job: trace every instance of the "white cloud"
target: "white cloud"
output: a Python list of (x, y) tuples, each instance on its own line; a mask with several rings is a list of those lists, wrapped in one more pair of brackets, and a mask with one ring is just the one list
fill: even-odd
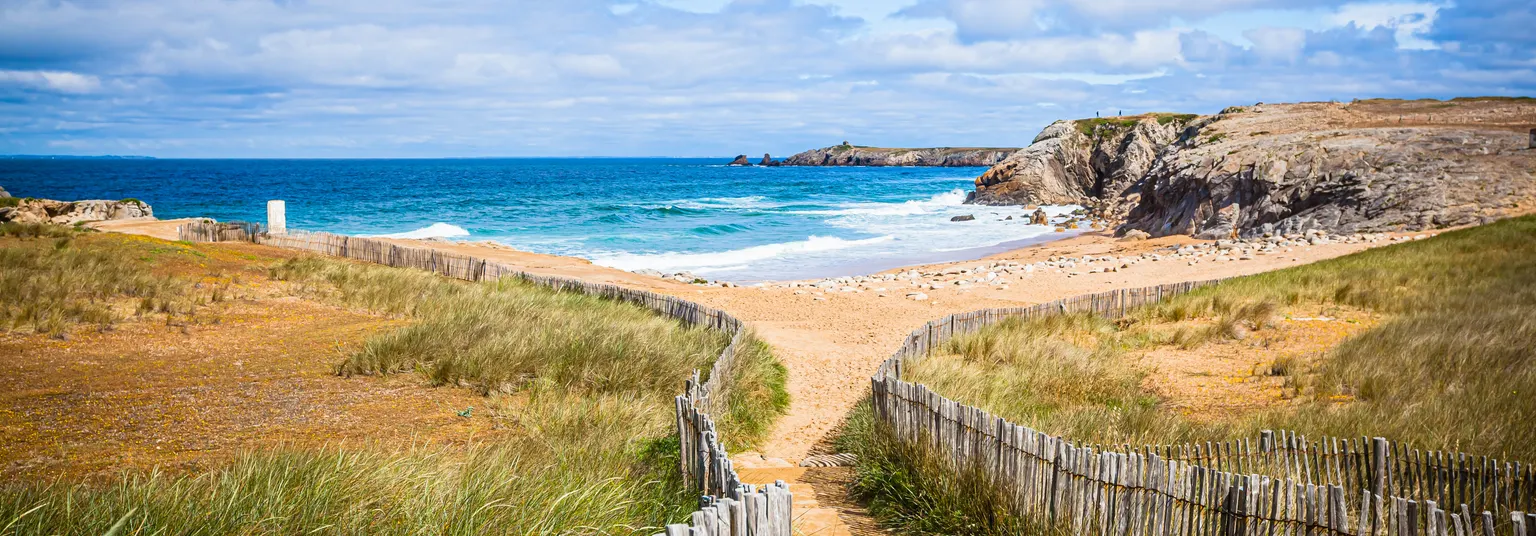
[(1306, 44), (1306, 31), (1295, 28), (1284, 28), (1262, 27), (1248, 30), (1243, 35), (1254, 45), (1253, 49), (1261, 58), (1294, 62), (1301, 56)]
[(97, 76), (64, 71), (37, 70), (33, 71), (9, 70), (0, 70), (0, 84), (15, 84), (38, 89), (67, 93), (91, 93), (101, 88), (100, 80)]
[[(202, 0), (15, 0), (0, 12), (0, 153), (43, 151), (64, 124), (81, 152), (108, 147), (160, 147), (166, 156), (317, 156), (537, 154), (684, 155), (795, 151), (848, 138), (912, 145), (1026, 144), (1036, 128), (1058, 117), (1091, 116), (1095, 110), (1215, 111), (1235, 102), (1390, 96), (1448, 96), (1465, 93), (1533, 92), (1531, 59), (1521, 38), (1478, 32), (1474, 43), (1438, 36), (1456, 8), (1420, 1), (1372, 3), (1319, 0), (760, 0), (461, 0), (451, 5), (413, 0), (210, 2)], [(1487, 24), (1463, 12), (1460, 21), (1474, 29)], [(1503, 19), (1504, 8), (1483, 4), (1481, 9)]]
[(1356, 3), (1343, 5), (1327, 19), (1334, 26), (1344, 26), (1352, 23), (1361, 28), (1387, 27), (1393, 29), (1399, 48), (1410, 49), (1433, 49), (1437, 46), (1421, 36), (1433, 26), (1437, 14), (1442, 5), (1422, 2), (1394, 3)]

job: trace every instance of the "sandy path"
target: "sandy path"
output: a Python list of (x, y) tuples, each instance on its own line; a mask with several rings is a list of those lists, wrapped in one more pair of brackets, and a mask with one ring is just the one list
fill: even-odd
[[(831, 433), (867, 390), (870, 373), (900, 345), (903, 336), (927, 321), (953, 313), (989, 308), (1027, 305), (1060, 298), (1113, 289), (1252, 274), (1322, 260), (1362, 250), (1370, 245), (1335, 243), (1299, 248), (1289, 253), (1231, 262), (1144, 262), (1110, 273), (1076, 275), (1043, 270), (1020, 278), (1008, 288), (980, 287), (923, 290), (930, 298), (922, 303), (901, 297), (910, 289), (901, 281), (890, 282), (886, 298), (871, 292), (796, 293), (793, 289), (748, 287), (724, 288), (684, 284), (593, 265), (585, 260), (529, 253), (487, 244), (400, 240), (409, 243), (493, 259), (536, 273), (557, 274), (654, 290), (720, 308), (748, 322), (760, 337), (774, 347), (777, 356), (790, 371), (791, 410), (777, 425), (773, 437), (756, 453), (738, 453), (735, 457), (742, 467), (771, 467), (795, 464)], [(972, 265), (999, 260), (1034, 262), (1054, 256), (1133, 255), (1171, 245), (1196, 242), (1181, 236), (1137, 242), (1121, 242), (1101, 234), (1091, 234), (1012, 251), (975, 261), (923, 265), (919, 270)]]
[[(652, 290), (697, 301), (727, 311), (748, 322), (788, 368), (791, 407), (761, 451), (737, 453), (734, 457), (748, 482), (784, 479), (795, 489), (810, 488), (811, 494), (797, 496), (797, 524), (805, 534), (869, 534), (867, 515), (846, 499), (846, 474), (819, 470), (799, 470), (790, 468), (836, 430), (842, 419), (865, 394), (871, 373), (899, 346), (903, 336), (927, 321), (950, 314), (988, 308), (1018, 306), (1113, 289), (1252, 274), (1336, 257), (1365, 249), (1369, 244), (1334, 243), (1298, 248), (1291, 252), (1229, 262), (1202, 262), (1192, 265), (1182, 261), (1142, 262), (1114, 272), (1076, 275), (1048, 270), (1018, 277), (1008, 288), (977, 286), (923, 290), (929, 300), (919, 302), (902, 297), (911, 289), (906, 281), (890, 281), (886, 298), (874, 292), (821, 292), (768, 287), (721, 288), (692, 285), (596, 266), (585, 260), (524, 252), (489, 243), (396, 240), (403, 245), (418, 245), (495, 260), (530, 272), (559, 275)], [(1055, 256), (1132, 256), (1171, 245), (1197, 242), (1186, 237), (1168, 237), (1138, 242), (1121, 242), (1102, 234), (1086, 234), (1074, 238), (1020, 249), (973, 261), (924, 265), (919, 270), (957, 266), (969, 267), (993, 261), (1037, 262)], [(103, 225), (102, 229), (160, 236), (168, 225), (174, 236), (174, 221), (158, 226), (138, 221), (130, 225)]]

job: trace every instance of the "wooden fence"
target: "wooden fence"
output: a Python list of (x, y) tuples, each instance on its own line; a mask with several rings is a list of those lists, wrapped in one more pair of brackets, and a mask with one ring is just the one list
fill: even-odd
[(925, 356), (951, 338), (1011, 318), (1030, 318), (1086, 311), (1115, 318), (1134, 308), (1219, 282), (1200, 281), (1085, 295), (1024, 308), (994, 309), (954, 315), (931, 322), (913, 332), (871, 380), (876, 419), (898, 439), (936, 451), (957, 470), (979, 470), (1007, 499), (1007, 508), (1015, 514), (1081, 534), (1128, 536), (1159, 535), (1265, 535), (1328, 534), (1366, 536), (1493, 536), (1499, 532), (1527, 536), (1527, 526), (1536, 526), (1536, 515), (1530, 515), (1536, 483), (1528, 466), (1458, 453), (1426, 452), (1382, 438), (1308, 438), (1290, 431), (1264, 431), (1259, 437), (1220, 443), (1148, 446), (1079, 444), (1015, 424), (901, 379), (903, 365)]
[(323, 233), (292, 231), (281, 234), (262, 233), (258, 224), (195, 222), (177, 227), (178, 239), (203, 242), (246, 241), (397, 267), (425, 270), (444, 276), (475, 282), (514, 277), (560, 291), (578, 292), (602, 298), (635, 303), (682, 322), (728, 332), (733, 338), (711, 366), (708, 377), (701, 380), (699, 373), (685, 383), (685, 393), (677, 397), (677, 420), (683, 478), (702, 494), (700, 509), (692, 514), (691, 525), (668, 525), (665, 535), (712, 536), (790, 536), (792, 495), (782, 481), (755, 489), (739, 482), (711, 418), (715, 402), (728, 398), (736, 354), (746, 332), (744, 324), (728, 313), (675, 297), (608, 284), (589, 283), (578, 279), (533, 274), (483, 259), (430, 249), (396, 245), (384, 240)]
[(262, 227), (260, 223), (240, 222), (226, 222), (222, 223), (204, 222), (178, 226), (177, 231), (178, 240), (197, 242), (213, 242), (236, 241), (255, 242), (262, 233)]

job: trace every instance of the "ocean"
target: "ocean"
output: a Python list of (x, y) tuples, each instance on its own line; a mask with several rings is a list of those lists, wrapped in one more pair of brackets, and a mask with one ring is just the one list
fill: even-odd
[[(522, 250), (586, 258), (597, 264), (629, 270), (688, 271), (705, 278), (738, 282), (815, 278), (862, 274), (913, 264), (978, 258), (994, 252), (1066, 236), (1046, 226), (1031, 225), (1023, 207), (963, 206), (964, 195), (984, 168), (726, 167), (726, 159), (519, 158), (509, 159), (345, 160), (0, 160), (0, 185), (13, 195), (67, 200), (138, 198), (152, 205), (157, 218), (203, 217), (264, 222), (267, 199), (286, 200), (289, 228), (361, 235), (499, 242)], [(1045, 207), (1055, 216), (1077, 207)], [(951, 222), (959, 215), (975, 215), (975, 221)]]

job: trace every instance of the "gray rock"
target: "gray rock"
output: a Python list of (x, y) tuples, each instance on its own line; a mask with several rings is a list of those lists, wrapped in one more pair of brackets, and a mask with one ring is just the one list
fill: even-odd
[(1137, 229), (1130, 229), (1123, 234), (1122, 241), (1139, 241), (1149, 239), (1150, 235), (1144, 231)]
[[(1365, 101), (1356, 104), (1316, 103), (1265, 105), (1263, 114), (1238, 106), (1213, 116), (1143, 117), (1128, 125), (1117, 120), (1058, 121), (1044, 129), (1033, 144), (996, 165), (979, 178), (968, 202), (981, 204), (1074, 203), (1089, 206), (1095, 218), (1117, 225), (1119, 231), (1140, 230), (1152, 236), (1183, 234), (1209, 239), (1290, 235), (1318, 229), (1337, 234), (1402, 231), (1474, 224), (1510, 214), (1536, 195), (1536, 152), (1528, 151), (1524, 128), (1511, 132), (1523, 118), (1536, 114), (1536, 103), (1519, 100), (1481, 99), (1461, 102)], [(1435, 125), (1395, 124), (1397, 116), (1434, 112)]]
[(975, 215), (963, 215), (961, 216), (956, 216), (951, 218), (950, 221), (955, 222), (971, 221), (975, 220)]
[(0, 209), (0, 222), (71, 224), (83, 222), (153, 217), (152, 208), (147, 204), (137, 200), (86, 200), (70, 202), (41, 199), (28, 199), (20, 202), (14, 207)]

